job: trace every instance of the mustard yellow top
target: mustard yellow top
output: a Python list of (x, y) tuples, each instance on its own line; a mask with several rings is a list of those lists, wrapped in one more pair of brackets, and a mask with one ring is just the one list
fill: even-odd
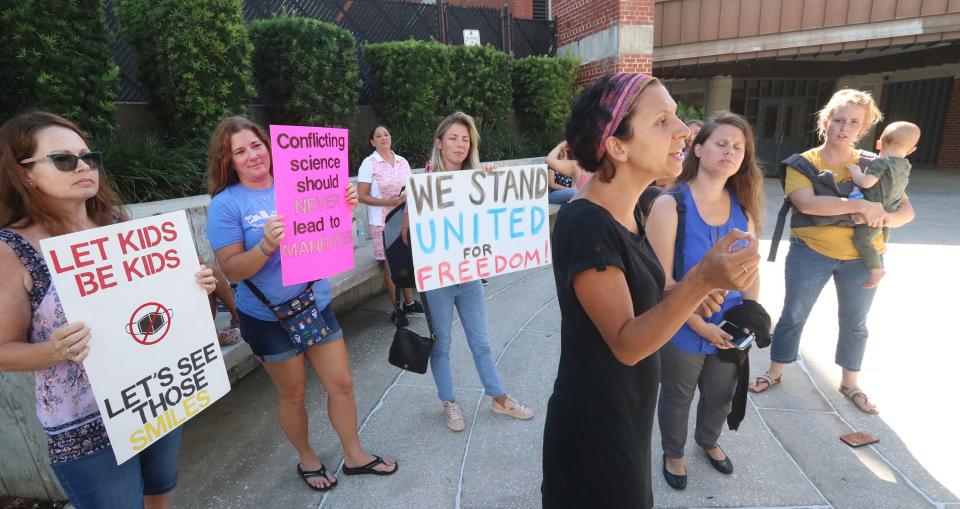
[[(840, 260), (852, 260), (862, 258), (853, 243), (853, 228), (828, 225), (795, 228), (791, 230), (793, 236), (803, 241), (808, 247), (825, 256)], [(830, 165), (821, 158), (820, 148), (815, 148), (800, 154), (816, 167), (818, 171), (829, 170), (833, 172), (837, 183), (853, 179), (845, 164), (856, 164), (858, 159), (858, 151), (851, 149), (850, 159), (843, 165)], [(792, 167), (787, 167), (784, 192), (787, 196), (795, 190), (813, 187), (811, 181), (801, 173)], [(880, 253), (885, 253), (885, 245), (882, 235), (877, 235), (874, 240), (874, 245)]]

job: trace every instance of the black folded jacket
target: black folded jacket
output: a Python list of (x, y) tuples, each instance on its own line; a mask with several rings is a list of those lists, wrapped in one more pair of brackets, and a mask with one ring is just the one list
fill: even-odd
[[(771, 317), (758, 302), (751, 300), (744, 300), (742, 303), (728, 310), (724, 315), (725, 320), (742, 328), (749, 329), (755, 336), (755, 344), (760, 348), (766, 348), (771, 342)], [(747, 392), (747, 386), (749, 382), (749, 347), (745, 350), (732, 349), (719, 350), (718, 359), (724, 362), (731, 362), (738, 365), (737, 387), (734, 394), (731, 411), (727, 418), (728, 427), (732, 430), (737, 430), (745, 415)]]

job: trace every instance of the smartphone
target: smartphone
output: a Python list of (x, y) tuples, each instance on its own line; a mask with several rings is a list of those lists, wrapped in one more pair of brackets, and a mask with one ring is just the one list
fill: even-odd
[(732, 336), (730, 342), (734, 344), (737, 349), (744, 350), (751, 345), (755, 338), (755, 334), (744, 332), (742, 328), (725, 320), (718, 324), (723, 331)]

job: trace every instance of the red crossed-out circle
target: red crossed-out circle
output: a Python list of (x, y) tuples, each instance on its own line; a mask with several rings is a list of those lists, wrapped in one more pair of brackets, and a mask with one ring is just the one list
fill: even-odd
[[(161, 341), (169, 333), (171, 326), (170, 327), (171, 315), (170, 310), (161, 304), (156, 302), (147, 302), (136, 309), (133, 313), (127, 325), (127, 331), (136, 342), (145, 345), (152, 345)], [(166, 317), (165, 329), (161, 335), (154, 339), (149, 339), (150, 334), (146, 333), (142, 334), (142, 339), (134, 330), (134, 324), (139, 321), (136, 317), (140, 314), (141, 311), (151, 307), (155, 308), (151, 312), (164, 313)]]

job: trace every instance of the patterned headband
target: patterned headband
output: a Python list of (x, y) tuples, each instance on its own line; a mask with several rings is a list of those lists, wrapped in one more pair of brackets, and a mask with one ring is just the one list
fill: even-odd
[(651, 83), (658, 79), (648, 75), (636, 73), (617, 73), (610, 78), (608, 88), (601, 97), (599, 105), (609, 113), (612, 118), (604, 125), (596, 152), (596, 161), (600, 161), (605, 153), (605, 142), (614, 132), (627, 114), (641, 92)]

